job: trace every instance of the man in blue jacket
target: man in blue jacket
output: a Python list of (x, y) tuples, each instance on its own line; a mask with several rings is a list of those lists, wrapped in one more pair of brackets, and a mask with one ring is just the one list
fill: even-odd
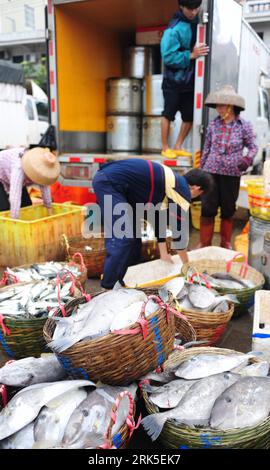
[[(195, 60), (199, 57), (208, 55), (209, 48), (204, 44), (195, 45), (197, 32), (198, 16), (202, 0), (178, 0), (179, 6), (179, 11), (175, 14), (164, 33), (161, 42), (161, 53), (164, 65), (164, 72), (162, 85), (164, 100), (164, 110), (162, 114), (161, 126), (162, 142), (162, 156), (169, 158), (175, 158), (179, 155), (186, 155), (181, 148), (184, 141), (191, 129), (193, 121), (194, 91)], [(174, 121), (177, 111), (180, 111), (182, 120), (181, 128), (173, 149), (169, 148), (168, 141), (171, 121)]]
[(173, 172), (170, 168), (157, 162), (136, 158), (129, 159), (112, 162), (103, 165), (94, 177), (93, 185), (104, 223), (105, 243), (107, 254), (104, 267), (104, 274), (101, 285), (107, 289), (111, 289), (118, 280), (121, 284), (129, 266), (139, 261), (141, 245), (141, 219), (146, 218), (153, 223), (158, 243), (161, 259), (168, 262), (172, 262), (171, 256), (167, 253), (166, 238), (166, 230), (168, 222), (172, 231), (172, 237), (175, 244), (173, 248), (177, 250), (183, 262), (188, 262), (186, 249), (188, 244), (188, 211), (191, 199), (211, 189), (212, 183), (212, 176), (201, 170), (192, 170), (183, 176)]

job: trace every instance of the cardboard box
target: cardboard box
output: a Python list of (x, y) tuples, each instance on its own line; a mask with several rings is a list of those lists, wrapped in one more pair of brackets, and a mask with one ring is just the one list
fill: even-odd
[(136, 28), (136, 45), (140, 46), (147, 45), (156, 45), (160, 44), (160, 43), (163, 33), (167, 26), (165, 25), (160, 25), (162, 26), (146, 27)]

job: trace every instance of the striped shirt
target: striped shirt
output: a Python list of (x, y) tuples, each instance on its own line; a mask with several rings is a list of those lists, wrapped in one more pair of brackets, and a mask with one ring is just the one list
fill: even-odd
[[(14, 148), (0, 151), (0, 180), (5, 190), (9, 194), (10, 208), (10, 214), (12, 218), (16, 219), (18, 218), (21, 205), (22, 190), (24, 186), (31, 185), (35, 183), (27, 177), (23, 170), (21, 163), (21, 158), (26, 149), (21, 147), (19, 148)], [(41, 192), (44, 204), (48, 208), (50, 208), (52, 202), (50, 188), (49, 186), (37, 185)]]
[[(227, 124), (219, 117), (213, 120), (208, 127), (202, 155), (201, 162), (201, 168), (206, 171), (211, 173), (232, 176), (236, 176), (240, 177), (242, 172), (246, 170), (251, 165), (258, 150), (258, 148), (255, 142), (255, 137), (251, 123), (247, 122), (239, 116), (231, 122)], [(246, 154), (243, 153), (246, 148)]]

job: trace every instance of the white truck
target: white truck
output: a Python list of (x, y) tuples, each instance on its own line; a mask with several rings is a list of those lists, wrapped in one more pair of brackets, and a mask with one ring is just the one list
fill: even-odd
[(48, 126), (48, 112), (46, 113), (48, 106), (48, 101), (45, 93), (41, 97), (37, 95), (39, 87), (33, 83), (33, 90), (32, 94), (27, 94), (23, 70), (20, 66), (6, 61), (0, 60), (0, 67), (0, 150), (10, 147), (16, 147), (20, 146), (27, 147), (38, 144), (41, 138)]
[[(108, 160), (124, 158), (116, 154), (106, 154), (105, 144), (106, 138), (106, 78), (123, 76), (122, 60), (124, 47), (135, 44), (135, 33), (138, 28), (161, 31), (160, 25), (166, 25), (177, 8), (177, 2), (173, 0), (120, 0), (73, 0), (48, 0), (47, 19), (48, 57), (50, 76), (50, 110), (51, 122), (55, 127), (61, 166), (60, 183), (64, 185), (87, 187), (91, 189), (90, 183), (100, 164)], [(199, 58), (196, 63), (194, 118), (193, 134), (188, 138), (193, 155), (202, 149), (206, 127), (210, 119), (214, 118), (215, 112), (204, 107), (204, 100), (208, 92), (216, 89), (225, 84), (232, 84), (246, 100), (247, 106), (243, 116), (252, 122), (256, 133), (259, 147), (253, 170), (260, 171), (261, 164), (268, 154), (268, 144), (270, 140), (269, 107), (266, 87), (270, 72), (270, 51), (243, 17), (242, 6), (234, 0), (203, 0), (201, 16), (197, 31), (197, 43), (206, 42), (210, 47), (210, 52), (207, 58)], [(181, 170), (182, 157), (164, 162)], [(160, 155), (144, 155), (144, 158), (161, 159)]]

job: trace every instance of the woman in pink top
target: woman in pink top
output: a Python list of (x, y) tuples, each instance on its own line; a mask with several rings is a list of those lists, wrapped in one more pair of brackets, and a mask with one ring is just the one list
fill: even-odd
[(47, 149), (38, 147), (27, 151), (22, 148), (16, 148), (4, 150), (0, 152), (0, 211), (10, 210), (11, 217), (15, 219), (19, 218), (20, 207), (31, 205), (31, 200), (26, 188), (29, 185), (35, 184), (39, 186), (42, 194), (44, 204), (48, 210), (48, 215), (51, 215), (51, 201), (50, 185), (57, 181), (60, 171), (60, 166), (56, 156)]
[(241, 174), (251, 166), (258, 149), (255, 140), (254, 131), (251, 124), (240, 116), (240, 112), (245, 109), (245, 100), (235, 92), (233, 87), (229, 85), (225, 85), (219, 90), (211, 93), (207, 96), (205, 104), (216, 109), (218, 116), (209, 124), (206, 135), (201, 161), (201, 169), (211, 174), (214, 181), (213, 191), (202, 198), (202, 208), (200, 230), (200, 247), (211, 245), (214, 229), (214, 222), (219, 206), (221, 210), (221, 246), (225, 248), (231, 249), (231, 239), (233, 228), (233, 217), (239, 192)]

